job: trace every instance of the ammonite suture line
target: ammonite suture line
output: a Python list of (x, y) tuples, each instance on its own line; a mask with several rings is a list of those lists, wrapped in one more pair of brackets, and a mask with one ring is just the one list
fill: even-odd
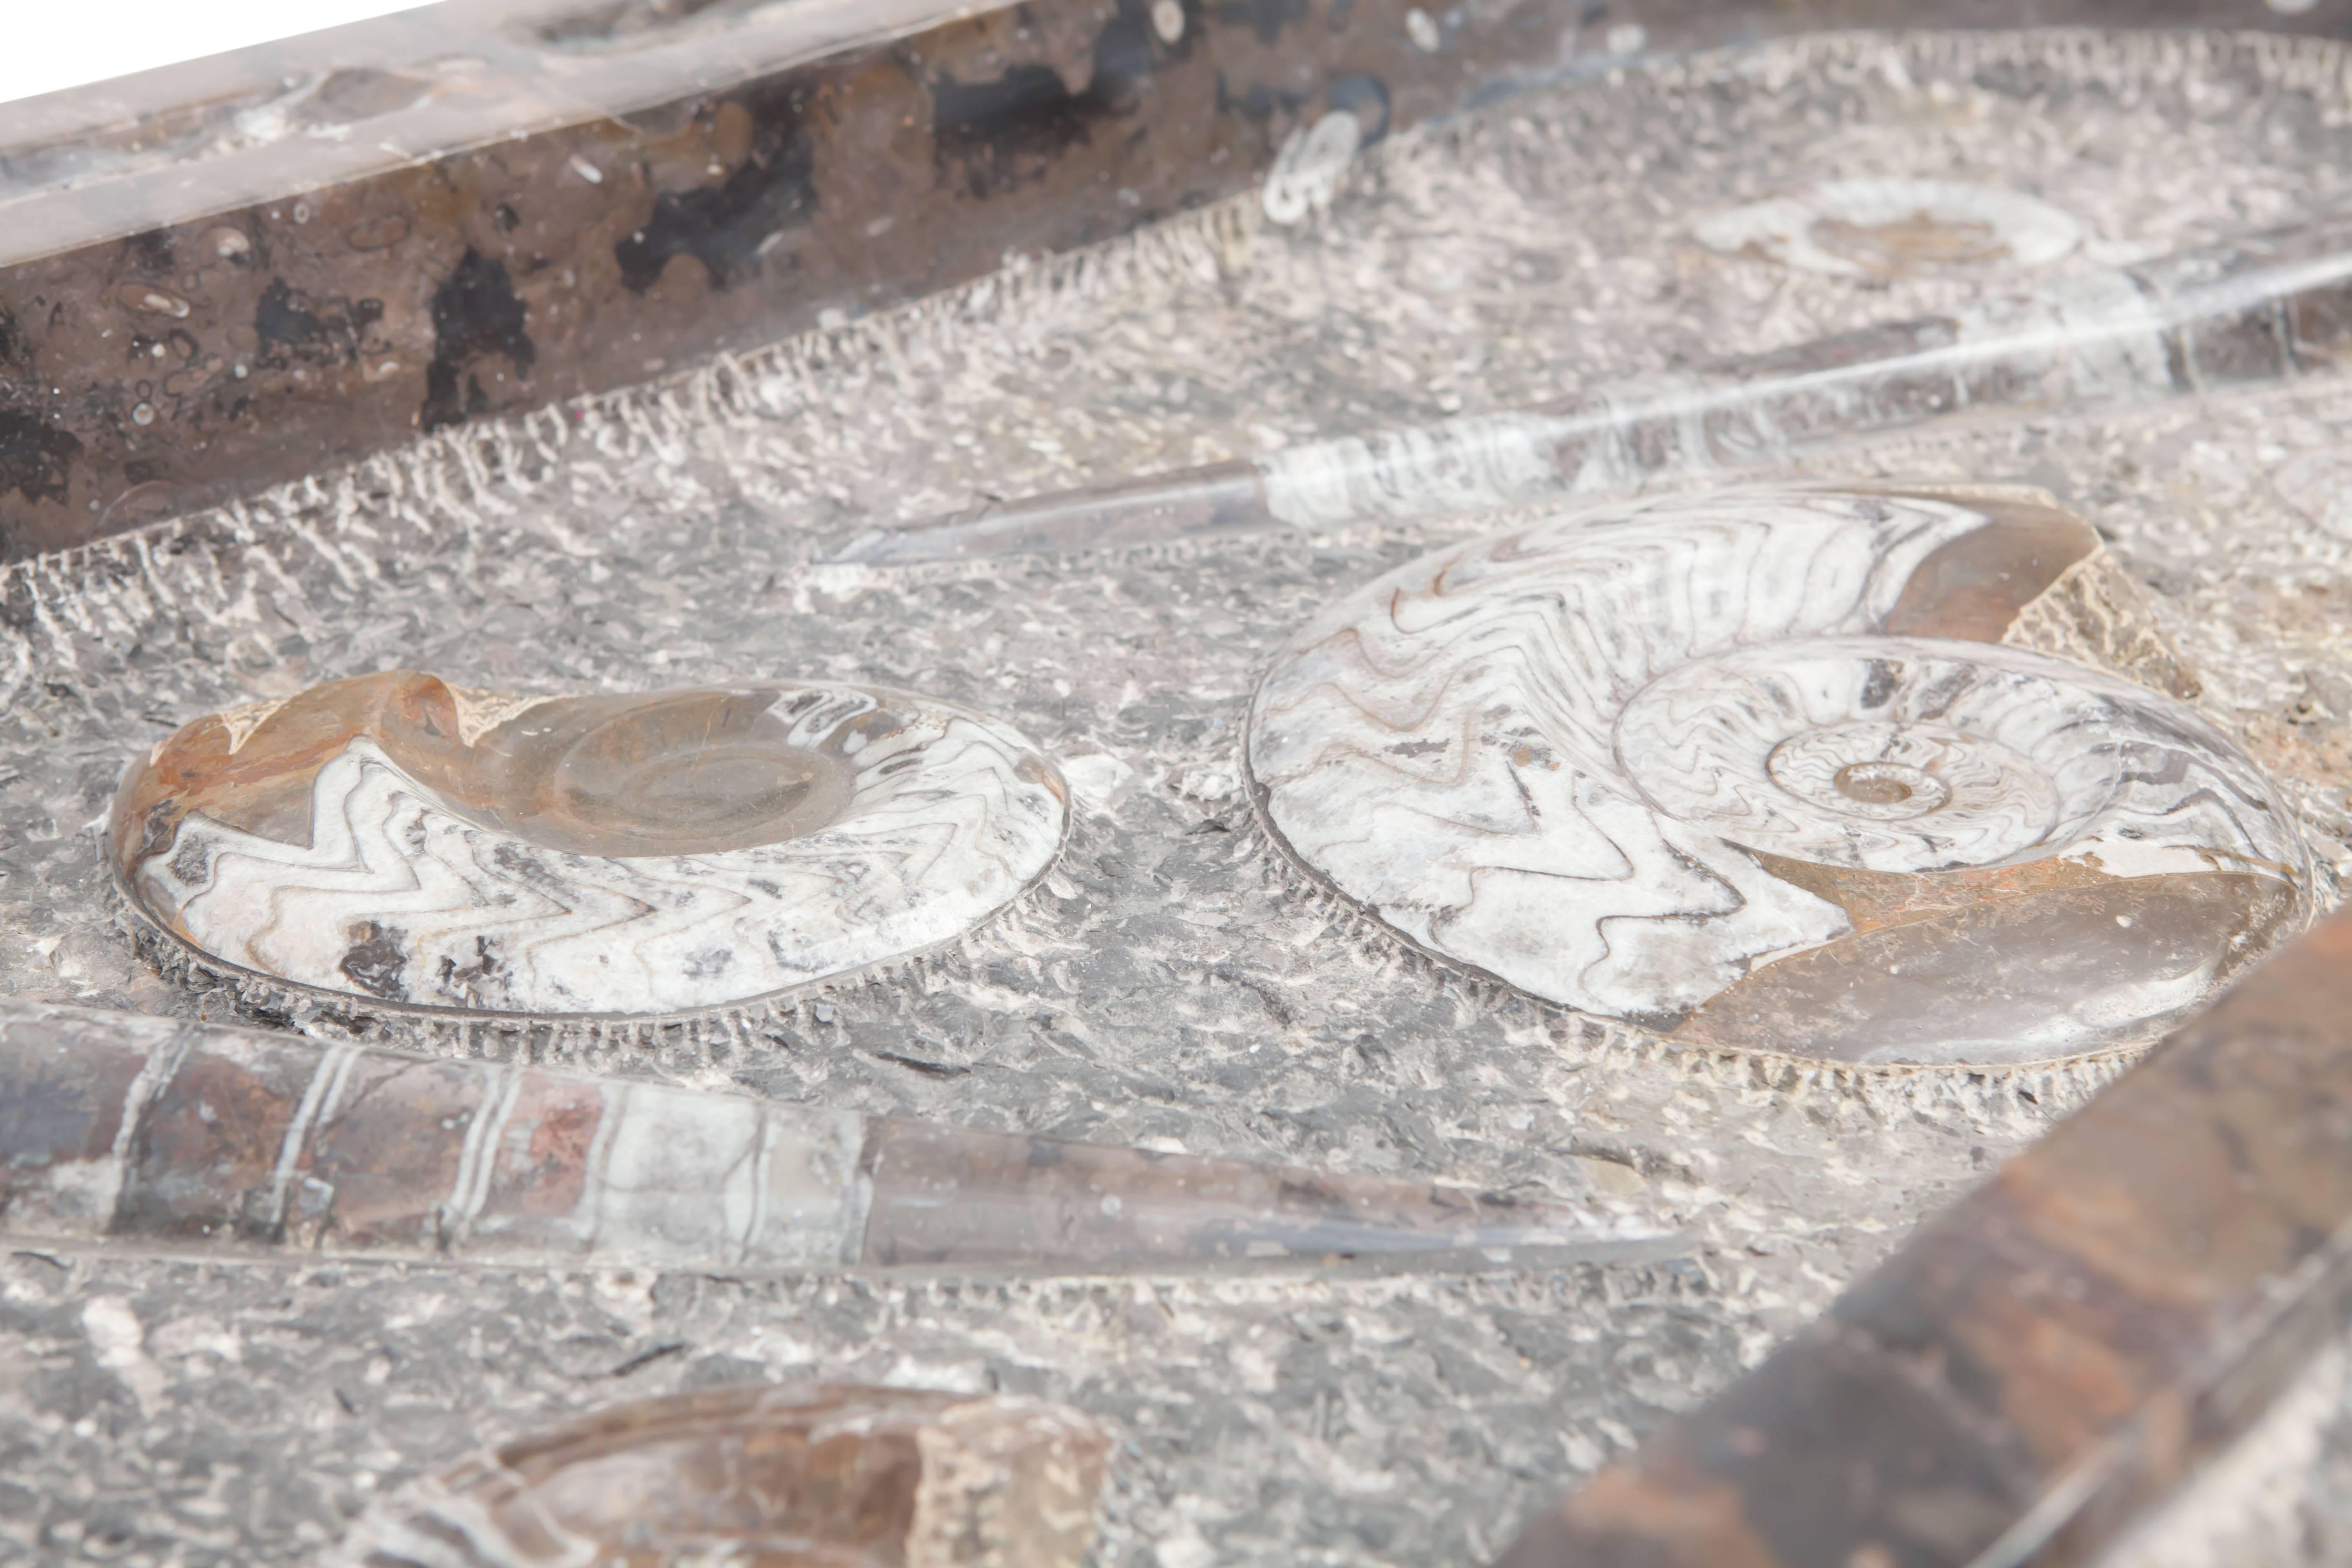
[[(1669, 1030), (1693, 1042), (1868, 1062), (2018, 1059), (2069, 1054), (2128, 1037), (2192, 1005), (2301, 923), (2309, 868), (2301, 835), (2259, 768), (2191, 709), (2112, 669), (2174, 677), (2122, 602), (2086, 618), (2080, 592), (2105, 560), (2089, 528), (2031, 491), (1775, 489), (1722, 491), (1605, 507), (1432, 553), (1343, 596), (1277, 656), (1253, 701), (1245, 756), (1265, 821), (1297, 863), (1426, 952), (1579, 1011)], [(2096, 626), (2104, 644), (2041, 638), (2051, 625)]]
[(1018, 897), (1049, 868), (1067, 825), (1066, 792), (1050, 763), (997, 721), (909, 694), (816, 683), (623, 696), (543, 698), (470, 691), (423, 674), (396, 672), (330, 683), (288, 700), (197, 720), (163, 742), (124, 784), (112, 824), (116, 871), (135, 909), (180, 942), (237, 971), (371, 1002), (508, 1015), (655, 1015), (727, 1006), (919, 952), (963, 935)]

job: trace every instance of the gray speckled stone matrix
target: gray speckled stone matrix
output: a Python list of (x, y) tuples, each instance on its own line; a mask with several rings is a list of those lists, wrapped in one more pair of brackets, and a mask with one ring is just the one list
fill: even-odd
[[(1244, 207), (631, 395), (438, 437), (404, 454), (80, 553), (27, 563), (0, 581), (0, 984), (16, 995), (219, 1018), (233, 998), (173, 987), (143, 964), (114, 924), (89, 826), (126, 760), (194, 714), (331, 678), (403, 665), (485, 688), (602, 690), (804, 676), (908, 687), (1004, 715), (1063, 763), (1081, 807), (1069, 855), (1031, 902), (939, 965), (821, 998), (751, 1045), (608, 1041), (577, 1065), (995, 1127), (1549, 1190), (1697, 1227), (1706, 1245), (1688, 1263), (1553, 1275), (974, 1282), (860, 1279), (749, 1285), (703, 1278), (280, 1266), (22, 1252), (0, 1259), (0, 1561), (206, 1565), (311, 1561), (374, 1500), (472, 1446), (611, 1399), (739, 1378), (813, 1375), (1020, 1390), (1076, 1403), (1122, 1432), (1099, 1561), (1136, 1568), (1476, 1562), (1530, 1510), (1750, 1363), (1901, 1236), (2114, 1068), (1860, 1075), (1673, 1053), (1453, 983), (1271, 873), (1237, 789), (1235, 721), (1265, 657), (1329, 595), (1439, 541), (1411, 528), (895, 575), (806, 564), (862, 529), (1003, 496), (1223, 458), (1372, 425), (1496, 407), (2027, 287), (2054, 271), (1862, 284), (1714, 257), (1685, 237), (1698, 215), (1828, 177), (1902, 174), (2016, 186), (2071, 211), (2091, 237), (2053, 272), (2158, 254), (2326, 204), (2352, 170), (2346, 57), (2318, 44), (1996, 37), (1821, 40), (1576, 81), (1384, 150), (1304, 226), (1277, 230)], [(2352, 528), (2325, 501), (2352, 400), (2324, 385), (2110, 419), (1949, 428), (1824, 458), (1806, 473), (2027, 480), (2050, 486), (2105, 530), (2207, 682), (2206, 709), (2284, 781), (2335, 886), (2352, 746)], [(2352, 1549), (2336, 1479), (2352, 1461), (2352, 1420), (2313, 1395), (2299, 1475), (2253, 1526), (2315, 1563)]]

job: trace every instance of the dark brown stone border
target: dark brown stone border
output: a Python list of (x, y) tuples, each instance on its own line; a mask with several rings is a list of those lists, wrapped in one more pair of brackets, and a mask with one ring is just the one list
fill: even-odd
[(2352, 1317), (2352, 914), (2337, 913), (2282, 952), (1969, 1198), (1927, 1221), (1892, 1258), (1750, 1373), (1700, 1407), (1654, 1432), (1637, 1454), (1531, 1523), (1499, 1568), (1955, 1568), (2004, 1563), (2051, 1568), (2090, 1563), (2256, 1422), (2309, 1358)]
[(457, 0), (448, 5), (0, 109), (0, 560), (68, 547), (381, 451), (442, 426), (640, 382), (713, 351), (741, 349), (960, 284), (1026, 255), (1085, 247), (1250, 188), (1293, 132), (1342, 107), (1374, 138), (1641, 49), (1676, 48), (1845, 26), (2202, 25), (2352, 34), (2352, 0), (2283, 18), (2256, 0), (1969, 0), (1928, 6), (1895, 0), (1669, 1), (1638, 9), (1584, 0), (1041, 0), (959, 19), (925, 21), (915, 1), (618, 0), (559, 13), (544, 0)]

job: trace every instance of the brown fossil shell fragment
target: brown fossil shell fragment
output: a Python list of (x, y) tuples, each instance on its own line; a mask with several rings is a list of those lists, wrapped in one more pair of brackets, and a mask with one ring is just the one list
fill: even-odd
[(659, 1015), (724, 1006), (921, 952), (961, 936), (1034, 884), (1056, 855), (1066, 821), (1065, 789), (1050, 763), (997, 721), (906, 693), (826, 684), (537, 698), (454, 688), (432, 675), (398, 671), (328, 683), (289, 699), (197, 719), (164, 742), (124, 780), (111, 820), (112, 868), (134, 910), (181, 943), (234, 972), (382, 1003), (492, 1014)]
[(727, 1389), (628, 1404), (506, 1444), (440, 1478), (405, 1515), (362, 1527), (344, 1560), (372, 1568), (639, 1568), (702, 1563), (800, 1568), (1076, 1568), (1089, 1547), (1110, 1444), (1103, 1430), (1076, 1412), (1037, 1400), (870, 1387), (787, 1385)]
[(1725, 253), (1756, 255), (1801, 270), (1852, 277), (1893, 277), (1973, 272), (2000, 266), (2040, 266), (2061, 259), (2079, 247), (2083, 230), (2072, 216), (2020, 192), (1943, 181), (1908, 178), (1868, 178), (1831, 181), (1801, 194), (1713, 214), (1696, 226), (1701, 243)]
[(2305, 842), (2260, 769), (2175, 696), (2194, 690), (2088, 526), (2038, 491), (1996, 488), (1719, 490), (1606, 506), (1434, 552), (1347, 595), (1299, 635), (1262, 680), (1244, 752), (1262, 817), (1296, 864), (1432, 954), (1584, 1013), (1636, 1022), (1694, 1043), (1868, 1063), (1978, 1062), (2059, 1057), (2146, 1036), (2301, 927), (2309, 909)]

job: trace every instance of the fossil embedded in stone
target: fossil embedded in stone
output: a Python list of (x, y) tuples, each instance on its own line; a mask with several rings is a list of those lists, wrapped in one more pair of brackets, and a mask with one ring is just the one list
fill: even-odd
[(1050, 866), (1066, 827), (1066, 791), (1050, 763), (1003, 723), (929, 699), (853, 686), (799, 684), (619, 696), (532, 697), (457, 689), (428, 674), (394, 672), (329, 683), (289, 699), (198, 719), (164, 742), (124, 783), (111, 820), (113, 865), (135, 910), (205, 957), (248, 975), (392, 1005), (502, 1014), (664, 1014), (730, 1005), (919, 952), (963, 935), (1016, 898)]
[(496, 1267), (671, 1268), (734, 1277), (871, 1268), (954, 1273), (1070, 1273), (1330, 1265), (1416, 1268), (1684, 1257), (1687, 1237), (1544, 1197), (1482, 1193), (1430, 1182), (1055, 1140), (476, 1059), (450, 1060), (276, 1033), (195, 1028), (141, 1015), (0, 1004), (0, 1104), (38, 1111), (0, 1120), (0, 1238), (106, 1244), (118, 1249), (197, 1245), (224, 1254), (281, 1247), (308, 1256), (449, 1260)]
[(1246, 756), (1262, 816), (1295, 862), (1427, 952), (1577, 1010), (1669, 1030), (1687, 1041), (1874, 1063), (2022, 1059), (2078, 1052), (2137, 1036), (2201, 999), (2302, 923), (2309, 909), (2307, 849), (2267, 779), (2227, 738), (2165, 690), (2195, 689), (2089, 528), (2038, 492), (1994, 489), (1786, 489), (1720, 491), (1597, 509), (1435, 552), (1349, 595), (1297, 637), (1266, 673), (1253, 705)]
[(502, 1445), (428, 1483), (407, 1507), (362, 1525), (343, 1559), (384, 1568), (451, 1564), (821, 1563), (850, 1568), (975, 1568), (993, 1563), (1027, 1568), (1076, 1568), (1090, 1549), (1111, 1443), (1102, 1428), (1077, 1411), (1040, 1400), (896, 1388), (786, 1384), (711, 1390), (618, 1405)]
[(1696, 237), (1710, 248), (1732, 254), (1752, 254), (1804, 270), (1844, 276), (1895, 277), (1977, 271), (2005, 265), (2037, 266), (2059, 260), (2081, 243), (2082, 228), (2074, 217), (2045, 203), (2017, 192), (1937, 180), (1869, 178), (1827, 182), (1801, 195), (1759, 203), (1710, 216), (1696, 226)]

